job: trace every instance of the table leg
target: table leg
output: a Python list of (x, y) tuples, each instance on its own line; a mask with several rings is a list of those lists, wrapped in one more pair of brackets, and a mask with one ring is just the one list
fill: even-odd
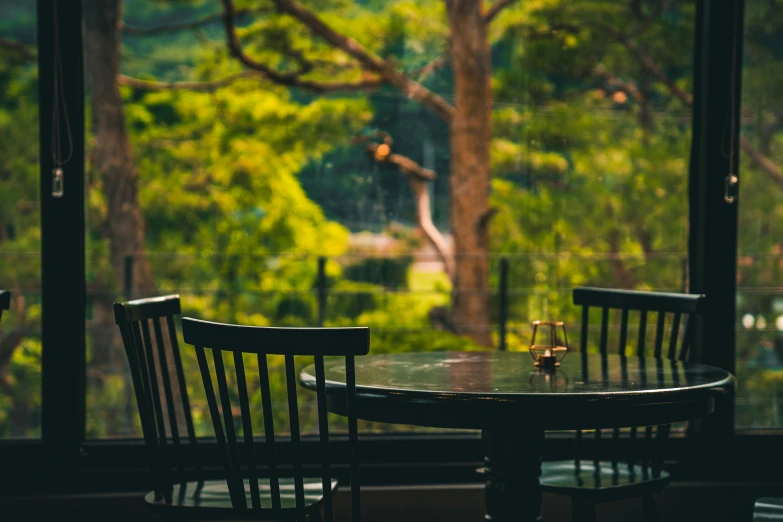
[(539, 480), (541, 473), (541, 450), (544, 439), (544, 430), (527, 428), (523, 431), (507, 428), (483, 429), (482, 435), (485, 458), (485, 501), (486, 511), (485, 520), (493, 522), (540, 522), (542, 498)]

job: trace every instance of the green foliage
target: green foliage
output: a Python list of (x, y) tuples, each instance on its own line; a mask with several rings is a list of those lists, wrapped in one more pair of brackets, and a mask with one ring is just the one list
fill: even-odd
[[(445, 274), (425, 271), (410, 261), (421, 244), (402, 231), (416, 215), (407, 181), (396, 168), (375, 163), (350, 138), (385, 131), (393, 137), (392, 149), (439, 173), (432, 187), (434, 221), (443, 232), (448, 232), (449, 154), (448, 127), (424, 107), (392, 89), (323, 95), (277, 86), (260, 78), (245, 78), (211, 92), (121, 88), (138, 175), (147, 249), (159, 292), (181, 292), (184, 315), (256, 325), (312, 326), (318, 320), (315, 286), (318, 256), (327, 256), (327, 326), (366, 325), (372, 329), (372, 353), (480, 349), (470, 341), (449, 332), (435, 317), (449, 309), (451, 286)], [(687, 247), (687, 177), (690, 142), (690, 111), (611, 31), (622, 30), (681, 90), (692, 91), (694, 2), (676, 2), (649, 23), (630, 2), (609, 0), (527, 0), (512, 4), (489, 27), (493, 72), (492, 205), (497, 211), (491, 222), (493, 317), (497, 322), (497, 260), (510, 257), (509, 349), (524, 350), (530, 341), (530, 319), (563, 319), (569, 327), (580, 322), (569, 293), (574, 285), (588, 285), (681, 291)], [(3, 320), (3, 332), (25, 332), (3, 376), (12, 392), (0, 394), (0, 436), (36, 436), (40, 404), (40, 233), (36, 67), (7, 49), (0, 49), (0, 282), (25, 298)], [(763, 366), (770, 343), (783, 354), (783, 337), (772, 329), (777, 296), (756, 289), (781, 286), (781, 188), (748, 157), (743, 155), (739, 285), (757, 290), (741, 294), (737, 309), (755, 316), (766, 314), (770, 327), (743, 332), (738, 350), (743, 383), (739, 399), (773, 396), (781, 370)], [(303, 2), (329, 23), (413, 76), (447, 49), (448, 28), (442, 0), (311, 0)], [(778, 44), (783, 18), (761, 1), (748, 4), (743, 109), (744, 137), (775, 162), (783, 165), (783, 140), (777, 107), (783, 88)], [(122, 68), (126, 75), (163, 81), (213, 81), (241, 70), (227, 52), (219, 19), (197, 31), (176, 31), (153, 36), (123, 35)], [(250, 55), (281, 71), (295, 71), (300, 64), (286, 55), (291, 48), (316, 65), (304, 78), (315, 81), (357, 81), (364, 75), (350, 58), (275, 10), (271, 6), (239, 20), (239, 35)], [(140, 431), (120, 352), (111, 360), (89, 365), (88, 435), (137, 435)], [(89, 307), (97, 324), (101, 310), (98, 293), (120, 298), (120, 285), (109, 267), (105, 198), (99, 175), (88, 162), (87, 194)], [(159, 27), (219, 12), (217, 2), (125, 0), (124, 18), (131, 27)], [(212, 434), (193, 350), (182, 350), (199, 434)], [(0, 0), (0, 36), (34, 35), (32, 11)], [(403, 246), (380, 256), (350, 245), (349, 232), (370, 231), (396, 237)], [(449, 62), (423, 79), (424, 86), (452, 100), (452, 72)], [(776, 423), (777, 406), (756, 406), (737, 421)], [(282, 359), (270, 358), (274, 397), (284, 397), (285, 384)], [(299, 390), (306, 430), (315, 425), (312, 396)], [(642, 93), (635, 99), (597, 73), (603, 70)], [(263, 3), (237, 1), (237, 7), (258, 9)], [(274, 421), (284, 429), (288, 422), (284, 411)], [(251, 404), (258, 409), (261, 397), (254, 389)], [(572, 345), (580, 339), (570, 327)]]
[(407, 283), (407, 279), (408, 271), (413, 261), (413, 256), (403, 256), (405, 257), (383, 258), (378, 258), (372, 257), (362, 259), (345, 267), (343, 274), (345, 278), (352, 281), (365, 282), (383, 286), (394, 289), (404, 287)]

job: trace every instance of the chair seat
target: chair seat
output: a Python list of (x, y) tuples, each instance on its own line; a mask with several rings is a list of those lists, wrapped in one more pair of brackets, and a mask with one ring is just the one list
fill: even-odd
[(611, 462), (601, 462), (597, 472), (593, 461), (580, 461), (580, 472), (576, 472), (574, 460), (543, 462), (540, 480), (542, 491), (553, 493), (570, 495), (576, 500), (596, 503), (627, 498), (660, 491), (669, 483), (669, 474), (662, 470), (658, 477), (653, 477), (652, 470), (635, 464), (631, 473), (626, 463), (613, 468)]
[(766, 498), (761, 498), (756, 501), (753, 514), (753, 522), (762, 522), (783, 521), (783, 498), (774, 498), (768, 497)]
[[(146, 493), (145, 500), (153, 511), (179, 512), (180, 516), (197, 519), (214, 518), (257, 518), (266, 512), (272, 514), (272, 498), (269, 479), (259, 479), (259, 487), (261, 510), (250, 509), (252, 505), (249, 481), (244, 481), (246, 500), (248, 508), (245, 512), (233, 509), (225, 480), (217, 480), (205, 481), (200, 492), (197, 492), (198, 482), (188, 482), (183, 487), (179, 484), (172, 486), (171, 504), (162, 499), (156, 501), (154, 492)], [(323, 500), (324, 495), (321, 478), (305, 478), (303, 482), (304, 486), (304, 499), (305, 509), (309, 512), (318, 508)], [(281, 511), (290, 513), (293, 518), (295, 514), (296, 506), (294, 480), (290, 478), (279, 478)], [(336, 491), (338, 484), (337, 480), (331, 480), (331, 491)]]

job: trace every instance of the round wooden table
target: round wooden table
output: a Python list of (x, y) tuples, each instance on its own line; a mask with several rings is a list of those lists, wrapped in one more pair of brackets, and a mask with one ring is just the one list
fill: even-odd
[[(731, 373), (710, 366), (647, 358), (570, 354), (557, 369), (548, 371), (536, 368), (528, 352), (428, 352), (372, 355), (356, 358), (356, 409), (359, 418), (374, 421), (435, 427), (481, 429), (485, 443), (486, 519), (493, 521), (540, 521), (541, 495), (539, 480), (541, 465), (540, 451), (546, 430), (628, 427), (667, 424), (706, 416), (713, 411), (716, 397), (734, 388), (735, 380)], [(333, 413), (345, 414), (345, 364), (327, 362), (325, 368), (328, 409)], [(315, 390), (314, 367), (307, 367), (299, 375), (302, 387)]]

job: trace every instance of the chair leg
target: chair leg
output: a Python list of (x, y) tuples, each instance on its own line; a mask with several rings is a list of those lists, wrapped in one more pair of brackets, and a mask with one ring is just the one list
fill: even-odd
[(572, 507), (572, 518), (573, 522), (595, 522), (596, 520), (594, 504), (573, 502)]
[(307, 519), (308, 522), (322, 522), (321, 508), (318, 508), (318, 509), (308, 514)]
[(646, 522), (659, 522), (660, 520), (655, 499), (652, 494), (647, 494), (642, 497), (644, 509), (645, 518)]

